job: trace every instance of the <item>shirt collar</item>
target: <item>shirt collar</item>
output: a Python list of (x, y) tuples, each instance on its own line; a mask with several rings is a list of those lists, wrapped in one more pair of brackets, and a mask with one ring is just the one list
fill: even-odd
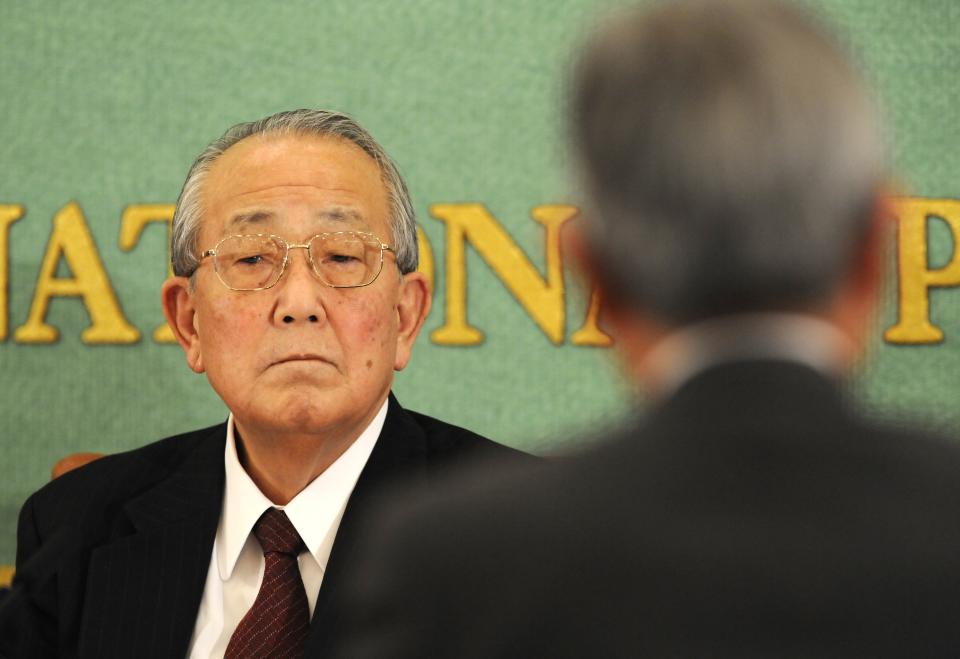
[(683, 327), (669, 334), (655, 345), (645, 358), (641, 368), (653, 395), (657, 397), (668, 397), (695, 375), (713, 366), (734, 361), (760, 359), (798, 362), (832, 377), (840, 375), (844, 366), (844, 357), (853, 352), (852, 340), (833, 324), (810, 315), (789, 313), (754, 313), (732, 315), (708, 320)]
[(346, 504), (381, 432), (386, 418), (388, 403), (386, 399), (374, 418), (361, 434), (341, 456), (291, 500), (286, 506), (275, 506), (259, 489), (241, 465), (236, 451), (233, 413), (228, 418), (224, 461), (225, 465), (225, 481), (223, 505), (217, 532), (217, 564), (221, 579), (229, 579), (254, 525), (264, 511), (271, 507), (283, 508), (302, 539), (307, 549), (321, 568), (325, 571), (335, 535)]

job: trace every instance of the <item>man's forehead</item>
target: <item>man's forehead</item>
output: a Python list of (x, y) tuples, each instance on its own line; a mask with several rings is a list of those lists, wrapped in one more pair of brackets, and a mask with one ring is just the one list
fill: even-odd
[(373, 232), (386, 241), (390, 240), (388, 195), (379, 165), (358, 146), (344, 138), (308, 135), (264, 135), (247, 138), (230, 147), (212, 166), (203, 189), (204, 232), (239, 233), (256, 226), (258, 232), (294, 222), (297, 233), (352, 230)]
[[(314, 228), (318, 231), (328, 230), (332, 231), (355, 230), (372, 231), (371, 223), (359, 209), (346, 206), (331, 206), (309, 211), (306, 215), (310, 228)], [(256, 208), (235, 213), (228, 220), (225, 228), (229, 231), (237, 231), (252, 227), (260, 227), (271, 226), (284, 221), (284, 212), (269, 208)]]

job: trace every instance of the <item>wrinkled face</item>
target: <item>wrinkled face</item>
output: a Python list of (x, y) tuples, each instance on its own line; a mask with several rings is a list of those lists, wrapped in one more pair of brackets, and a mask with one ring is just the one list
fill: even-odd
[[(382, 273), (372, 284), (362, 288), (333, 289), (320, 282), (310, 269), (305, 249), (292, 249), (285, 273), (274, 287), (259, 291), (233, 291), (219, 281), (211, 257), (201, 261), (192, 291), (185, 281), (165, 284), (164, 305), (177, 301), (171, 315), (191, 368), (204, 373), (235, 416), (239, 426), (274, 432), (359, 432), (371, 419), (390, 390), (394, 370), (404, 368), (426, 308), (410, 310), (410, 283), (420, 275), (399, 276), (394, 255), (386, 251)], [(225, 235), (271, 233), (292, 244), (304, 243), (317, 233), (351, 230), (373, 233), (384, 243), (392, 244), (387, 195), (378, 165), (356, 145), (341, 139), (299, 135), (250, 137), (229, 148), (211, 168), (203, 185), (202, 216), (197, 253), (214, 248)]]

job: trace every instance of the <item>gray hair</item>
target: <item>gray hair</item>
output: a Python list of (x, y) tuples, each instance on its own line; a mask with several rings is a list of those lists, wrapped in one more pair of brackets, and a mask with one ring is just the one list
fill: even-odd
[(585, 229), (603, 276), (621, 298), (669, 322), (688, 322), (723, 313), (805, 307), (824, 303), (850, 271), (859, 245), (869, 229), (871, 206), (887, 175), (884, 143), (875, 106), (858, 73), (837, 44), (804, 12), (782, 2), (762, 0), (686, 0), (618, 17), (590, 39), (574, 76), (570, 131), (586, 196)]
[(233, 145), (248, 137), (256, 135), (312, 135), (345, 139), (359, 147), (376, 162), (380, 169), (387, 194), (391, 215), (392, 238), (399, 270), (404, 274), (414, 271), (418, 264), (418, 249), (414, 211), (407, 186), (394, 162), (371, 134), (347, 115), (327, 110), (301, 109), (277, 113), (259, 120), (235, 125), (201, 151), (191, 166), (177, 202), (172, 226), (171, 257), (174, 273), (179, 276), (191, 276), (198, 266), (197, 247), (202, 209), (201, 199), (202, 185), (212, 165)]

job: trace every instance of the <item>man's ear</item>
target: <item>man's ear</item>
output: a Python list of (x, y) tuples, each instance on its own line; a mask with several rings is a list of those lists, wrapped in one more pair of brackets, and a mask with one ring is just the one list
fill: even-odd
[(870, 208), (868, 228), (861, 241), (857, 244), (855, 257), (846, 280), (841, 286), (829, 311), (832, 321), (846, 331), (858, 346), (867, 340), (874, 314), (880, 302), (881, 292), (892, 231), (895, 225), (896, 210), (894, 206), (894, 198), (889, 189), (883, 188), (877, 192)]
[(398, 303), (396, 308), (398, 319), (397, 349), (395, 359), (394, 369), (398, 371), (403, 369), (409, 361), (415, 341), (432, 305), (432, 291), (425, 275), (419, 272), (412, 272), (402, 276)]
[(855, 266), (856, 270), (855, 276), (858, 286), (870, 307), (879, 304), (880, 291), (885, 275), (885, 260), (891, 240), (897, 214), (894, 204), (894, 198), (890, 190), (883, 188), (877, 193), (871, 208), (870, 223)]
[(591, 291), (596, 289), (600, 283), (597, 269), (585, 235), (581, 217), (578, 216), (571, 221), (565, 223), (561, 228), (561, 249), (564, 262), (571, 262), (574, 270), (583, 282), (586, 290)]
[(189, 278), (176, 276), (168, 278), (163, 284), (161, 291), (161, 301), (165, 317), (174, 334), (185, 353), (185, 357), (189, 367), (196, 373), (202, 373), (205, 369), (203, 364), (199, 336), (199, 330), (194, 302), (194, 297)]
[(621, 301), (617, 292), (609, 287), (585, 232), (582, 218), (578, 216), (572, 221), (565, 223), (561, 230), (561, 247), (564, 262), (569, 262), (580, 279), (587, 294), (597, 294), (601, 303), (598, 324), (607, 334), (611, 336), (610, 321), (619, 312)]
[(651, 378), (651, 374), (640, 370), (650, 349), (670, 331), (670, 327), (639, 308), (624, 293), (611, 285), (609, 276), (601, 265), (584, 231), (581, 219), (565, 224), (562, 230), (562, 246), (565, 259), (572, 263), (589, 291), (597, 292), (600, 300), (600, 309), (598, 324), (605, 333), (609, 335), (620, 358), (621, 364), (629, 380), (636, 383), (645, 382), (647, 387), (656, 388), (657, 384)]

